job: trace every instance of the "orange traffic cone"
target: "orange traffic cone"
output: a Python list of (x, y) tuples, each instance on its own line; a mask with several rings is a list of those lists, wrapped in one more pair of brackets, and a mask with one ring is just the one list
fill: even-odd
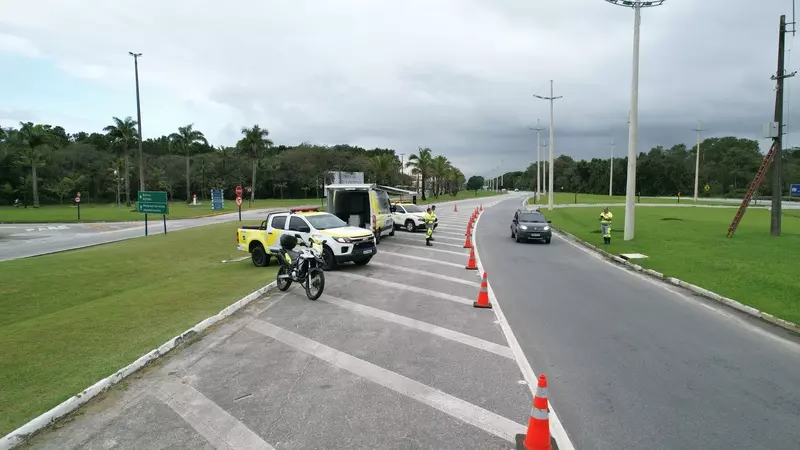
[(474, 307), (479, 308), (492, 308), (492, 306), (489, 302), (488, 293), (488, 277), (486, 272), (484, 272), (477, 300), (473, 305)]
[(458, 212), (457, 205), (458, 204), (454, 204), (454, 208), (453, 212)]
[(526, 435), (516, 435), (517, 450), (551, 450), (551, 440), (549, 426), (549, 413), (547, 393), (547, 382), (546, 377), (543, 373), (538, 380), (538, 384), (531, 411)]
[(470, 270), (477, 270), (478, 267), (477, 267), (474, 250), (474, 246), (470, 246), (470, 252), (468, 262), (466, 266), (465, 265), (465, 269)]
[(463, 248), (472, 248), (473, 246), (471, 242), (471, 231), (468, 227), (466, 235), (466, 240)]
[(480, 205), (480, 211), (482, 212), (483, 211), (482, 202)]

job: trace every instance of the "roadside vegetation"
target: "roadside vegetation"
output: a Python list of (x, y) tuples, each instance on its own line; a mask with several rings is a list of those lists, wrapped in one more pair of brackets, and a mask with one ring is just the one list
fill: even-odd
[(248, 260), (224, 264), (220, 261), (247, 255), (235, 250), (234, 231), (241, 225), (237, 222), (208, 226), (73, 251), (0, 263), (3, 281), (0, 285), (0, 377), (0, 435), (4, 435), (99, 380), (113, 373), (148, 351), (262, 286), (274, 281), (275, 267), (256, 268)]
[(636, 208), (636, 235), (634, 241), (623, 241), (624, 207), (609, 207), (614, 216), (611, 246), (603, 246), (599, 226), (599, 208), (560, 208), (546, 213), (554, 227), (563, 229), (586, 241), (599, 246), (615, 254), (635, 252), (647, 255), (648, 259), (634, 260), (637, 264), (692, 283), (794, 323), (800, 323), (800, 301), (797, 294), (796, 263), (800, 258), (800, 214), (796, 211), (784, 211), (782, 237), (774, 238), (769, 235), (770, 212), (766, 210), (752, 209), (747, 211), (733, 238), (727, 238), (727, 229), (735, 213), (734, 209), (698, 208), (674, 208), (664, 207)]
[(130, 209), (135, 204), (138, 190), (166, 191), (170, 201), (190, 203), (193, 195), (200, 201), (207, 202), (212, 188), (223, 188), (226, 199), (233, 201), (237, 184), (245, 189), (244, 200), (294, 199), (291, 204), (306, 204), (305, 199), (319, 199), (329, 171), (364, 172), (365, 182), (416, 190), (418, 180), (422, 193), (419, 199), (443, 201), (463, 190), (467, 181), (463, 173), (444, 156), (424, 147), (402, 157), (393, 149), (369, 149), (347, 145), (322, 146), (305, 143), (296, 146), (274, 145), (267, 130), (257, 125), (241, 128), (241, 139), (233, 146), (213, 146), (201, 131), (190, 124), (178, 128), (175, 133), (142, 142), (142, 156), (138, 152), (137, 122), (129, 117), (122, 119), (114, 117), (104, 130), (67, 132), (63, 127), (44, 124), (22, 123), (16, 128), (0, 128), (0, 205), (12, 205), (15, 201), (37, 208), (43, 205), (71, 205), (76, 195), (80, 191), (82, 210), (87, 204), (110, 205), (118, 203)]

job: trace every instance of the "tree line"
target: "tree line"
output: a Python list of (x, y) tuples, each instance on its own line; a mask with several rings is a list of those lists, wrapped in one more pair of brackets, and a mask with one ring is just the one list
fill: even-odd
[(116, 117), (100, 132), (67, 132), (63, 127), (25, 122), (14, 128), (0, 128), (0, 204), (10, 204), (18, 201), (35, 206), (69, 201), (79, 191), (83, 202), (117, 202), (129, 205), (135, 202), (138, 190), (165, 190), (171, 200), (190, 201), (195, 193), (199, 199), (207, 199), (214, 188), (224, 188), (226, 197), (233, 198), (236, 185), (251, 187), (250, 198), (293, 198), (321, 196), (329, 171), (364, 172), (366, 182), (417, 190), (419, 184), (422, 199), (448, 194), (455, 195), (464, 185), (465, 175), (445, 157), (421, 146), (403, 162), (394, 149), (368, 149), (347, 145), (321, 146), (305, 142), (295, 146), (276, 145), (270, 140), (268, 130), (257, 125), (241, 128), (241, 139), (233, 146), (212, 146), (202, 132), (191, 124), (180, 127), (174, 133), (142, 141), (140, 154), (136, 121), (129, 117), (122, 119)]
[[(755, 140), (732, 137), (716, 137), (703, 140), (700, 147), (699, 196), (707, 197), (743, 198), (765, 157)], [(637, 192), (644, 196), (678, 196), (693, 197), (697, 145), (689, 148), (684, 144), (678, 144), (668, 148), (658, 146), (637, 156)], [(611, 158), (594, 158), (590, 160), (576, 160), (567, 155), (559, 155), (554, 161), (554, 191), (561, 191), (608, 195), (609, 189), (609, 177), (611, 169)], [(800, 147), (784, 150), (782, 157), (782, 174), (783, 196), (789, 196), (789, 184), (800, 184)], [(510, 189), (536, 189), (536, 162), (525, 170), (505, 173), (503, 177), (504, 187)], [(626, 190), (628, 157), (613, 159), (613, 195), (624, 195)], [(771, 196), (772, 192), (771, 170), (769, 170), (756, 195)], [(543, 162), (543, 166), (548, 174), (547, 162)], [(710, 187), (706, 193), (704, 186)]]

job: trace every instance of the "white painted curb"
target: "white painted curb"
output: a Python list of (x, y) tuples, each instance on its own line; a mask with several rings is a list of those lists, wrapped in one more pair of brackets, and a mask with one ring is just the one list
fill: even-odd
[[(503, 313), (489, 281), (488, 286), (488, 293), (493, 310), (499, 322), (517, 363), (526, 381), (532, 397), (535, 397), (535, 390), (538, 385), (538, 380), (511, 328)], [(552, 403), (549, 401), (549, 413), (550, 433), (558, 445), (559, 450), (574, 450), (574, 446), (570, 440), (563, 425), (559, 419)], [(472, 234), (472, 239), (478, 271), (477, 275), (481, 278), (484, 272), (484, 268), (479, 258), (477, 239), (477, 229), (482, 213), (478, 217), (474, 224), (475, 231)], [(487, 205), (485, 209), (498, 203), (500, 201)], [(523, 202), (527, 202), (527, 197), (525, 197)]]
[(555, 227), (554, 228), (562, 237), (597, 253), (607, 259), (617, 263), (629, 269), (688, 290), (700, 296), (713, 300), (749, 315), (785, 329), (796, 333), (800, 333), (800, 325), (781, 319), (752, 307), (743, 304), (737, 301), (701, 287), (661, 273), (630, 262), (593, 245), (562, 229)]
[(240, 310), (272, 289), (276, 287), (276, 282), (272, 282), (230, 305), (215, 315), (207, 318), (181, 334), (173, 338), (142, 356), (132, 363), (98, 382), (27, 423), (0, 439), (0, 450), (9, 450), (25, 442), (35, 434), (78, 408), (99, 394), (105, 391), (132, 374), (210, 327)]

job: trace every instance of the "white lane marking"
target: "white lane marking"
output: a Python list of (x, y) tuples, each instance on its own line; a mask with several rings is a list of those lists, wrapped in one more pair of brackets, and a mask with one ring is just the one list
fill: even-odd
[(468, 305), (473, 305), (474, 301), (469, 299), (428, 289), (420, 288), (420, 287), (397, 283), (381, 279), (373, 278), (346, 272), (336, 272), (336, 276), (339, 277), (349, 278), (381, 284), (395, 289), (404, 290), (424, 295), (427, 295)]
[(451, 267), (464, 268), (465, 266), (461, 264), (438, 260), (431, 258), (422, 257), (388, 251), (382, 250), (377, 256), (384, 255), (390, 255), (393, 257), (397, 257), (404, 258), (426, 262), (435, 263), (439, 265), (443, 265)]
[(447, 339), (478, 349), (493, 353), (506, 358), (514, 359), (513, 353), (509, 347), (501, 345), (453, 330), (435, 325), (354, 302), (339, 298), (330, 296), (323, 296), (321, 300), (343, 308), (374, 317), (438, 336)]
[[(420, 270), (396, 265), (382, 263), (374, 261), (370, 263), (368, 267), (383, 267), (390, 271), (393, 270), (397, 270), (415, 274), (417, 275), (434, 277), (439, 280), (462, 284), (472, 287), (479, 287), (480, 283), (478, 282), (470, 281), (454, 277), (447, 276), (431, 271)], [(455, 266), (462, 268), (459, 264)], [(436, 260), (432, 260), (430, 261), (437, 262)]]
[[(414, 238), (395, 235), (392, 239), (397, 239), (402, 240), (408, 242), (420, 242), (420, 239), (414, 239)], [(441, 245), (450, 246), (458, 248), (463, 248), (463, 244), (459, 245), (455, 244), (442, 242), (438, 242), (434, 240), (435, 245)], [(434, 235), (434, 239), (436, 239), (435, 233)]]
[(215, 403), (190, 386), (181, 382), (173, 381), (168, 381), (158, 388), (154, 388), (155, 396), (170, 407), (211, 444), (219, 450), (276, 450), (272, 446), (263, 440), (255, 433)]
[[(513, 332), (501, 308), (500, 303), (494, 293), (490, 282), (487, 290), (496, 316), (506, 337), (508, 343), (513, 353), (531, 393), (531, 397), (535, 397), (535, 389), (538, 385), (538, 379)], [(551, 436), (555, 439), (560, 450), (574, 450), (574, 446), (569, 438), (563, 425), (559, 419), (551, 400), (549, 404), (550, 413), (549, 418)], [(484, 272), (484, 267), (481, 262), (479, 256), (477, 240), (477, 228), (481, 216), (476, 220), (475, 227), (476, 231), (473, 242), (475, 249), (476, 262), (479, 268), (478, 272), (478, 276)]]
[(431, 247), (424, 246), (424, 247), (408, 245), (400, 244), (395, 244), (390, 242), (386, 242), (387, 244), (392, 245), (401, 249), (412, 249), (424, 251), (429, 251), (453, 254), (461, 256), (467, 256), (469, 253), (461, 252), (457, 252), (448, 250), (438, 249)]
[(451, 416), (510, 442), (514, 442), (516, 434), (524, 434), (526, 430), (524, 426), (492, 412), (401, 375), (276, 326), (261, 320), (257, 320), (247, 326), (251, 330), (272, 338), (285, 344), (329, 363), (335, 366), (425, 404)]

